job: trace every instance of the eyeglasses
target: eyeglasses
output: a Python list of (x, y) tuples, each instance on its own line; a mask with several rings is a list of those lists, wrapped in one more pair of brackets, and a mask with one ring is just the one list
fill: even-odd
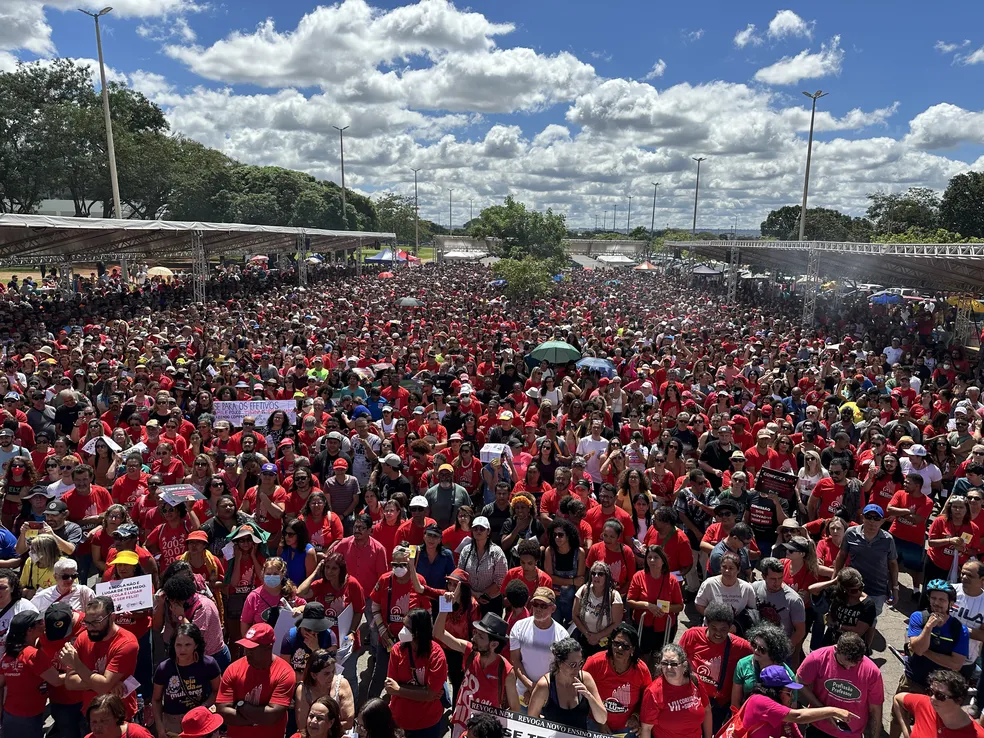
[(760, 643), (752, 646), (754, 653), (768, 654), (768, 650), (766, 646)]
[(18, 468), (22, 469), (26, 468), (26, 465), (22, 463), (14, 463), (10, 464), (11, 468)]
[(622, 651), (631, 650), (633, 645), (624, 641), (612, 641), (612, 646), (614, 649)]
[(944, 702), (950, 699), (950, 695), (931, 688), (928, 691), (929, 696), (937, 700), (937, 701)]
[(592, 571), (591, 573), (591, 577), (594, 578), (598, 577), (599, 578), (603, 578), (606, 576), (604, 572), (600, 571)]
[(207, 467), (209, 463), (205, 462), (195, 462), (194, 466), (199, 467)]
[(87, 619), (83, 620), (83, 625), (87, 626), (97, 626), (108, 618), (109, 614), (107, 614), (99, 618), (92, 620)]
[(879, 521), (883, 519), (879, 516), (875, 514), (867, 514), (863, 516), (865, 520), (875, 521)]
[(659, 665), (664, 668), (676, 668), (681, 666), (683, 662), (669, 661), (659, 661)]
[(63, 470), (70, 470), (74, 469), (74, 465), (70, 464), (66, 465), (59, 465), (58, 469)]
[(58, 577), (63, 581), (67, 581), (76, 579), (79, 576), (76, 574), (63, 574)]
[(537, 601), (532, 603), (532, 608), (536, 610), (541, 610), (550, 608), (550, 603), (542, 602)]
[(580, 660), (575, 662), (564, 662), (565, 666), (566, 666), (574, 670), (578, 670), (582, 668), (585, 662), (584, 660)]

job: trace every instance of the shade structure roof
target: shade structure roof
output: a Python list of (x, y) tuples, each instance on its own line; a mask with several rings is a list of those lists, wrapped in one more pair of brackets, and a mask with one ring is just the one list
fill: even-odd
[(232, 256), (257, 253), (294, 252), (302, 249), (313, 252), (335, 252), (395, 239), (395, 233), (329, 230), (252, 224), (60, 217), (2, 213), (0, 217), (0, 265), (87, 262), (100, 260), (137, 259), (172, 259), (191, 258), (198, 238), (207, 256)]
[(628, 256), (618, 253), (611, 253), (609, 254), (604, 254), (593, 257), (598, 261), (610, 264), (636, 264), (635, 260)]
[(702, 256), (727, 262), (730, 248), (740, 248), (740, 262), (764, 271), (778, 270), (788, 274), (797, 275), (806, 272), (809, 251), (815, 249), (819, 257), (819, 275), (823, 281), (830, 279), (876, 282), (892, 286), (908, 286), (927, 290), (984, 293), (984, 243), (952, 244), (898, 244), (790, 241), (717, 241), (674, 242), (674, 247), (688, 250)]

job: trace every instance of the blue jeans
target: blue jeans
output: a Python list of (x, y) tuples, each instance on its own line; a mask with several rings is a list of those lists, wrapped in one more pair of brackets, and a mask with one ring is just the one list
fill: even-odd
[(216, 653), (212, 654), (212, 658), (219, 664), (220, 672), (224, 672), (231, 663), (231, 653), (227, 645), (224, 645), (222, 649)]
[(9, 713), (4, 713), (2, 720), (3, 730), (5, 735), (18, 738), (42, 738), (43, 734), (44, 715), (43, 714), (32, 717), (22, 717), (13, 715)]
[(82, 718), (81, 707), (81, 702), (73, 704), (65, 704), (49, 703), (50, 712), (59, 738), (82, 738), (83, 734), (81, 727)]

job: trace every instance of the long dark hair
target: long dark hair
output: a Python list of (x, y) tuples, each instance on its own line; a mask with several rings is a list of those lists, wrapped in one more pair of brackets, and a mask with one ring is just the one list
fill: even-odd
[(42, 619), (40, 614), (34, 611), (28, 611), (15, 615), (10, 624), (7, 636), (5, 653), (15, 659), (25, 649), (28, 644), (27, 639), (28, 632)]
[(639, 659), (638, 646), (639, 648), (639, 638), (638, 633), (634, 626), (625, 622), (620, 622), (608, 636), (608, 643), (607, 654), (610, 662), (614, 660), (614, 649), (613, 645), (615, 637), (621, 634), (627, 638), (631, 644), (632, 648), (629, 654), (629, 660), (630, 668), (634, 666)]
[(554, 537), (554, 532), (559, 529), (563, 530), (568, 539), (572, 552), (580, 548), (580, 539), (578, 529), (569, 521), (562, 518), (557, 518), (548, 526), (547, 533), (547, 541), (555, 557), (559, 554)]
[(198, 657), (199, 661), (203, 661), (206, 655), (205, 650), (206, 647), (204, 638), (199, 627), (195, 623), (185, 622), (176, 627), (170, 643), (170, 653), (172, 659), (176, 659), (175, 652), (175, 643), (178, 636), (186, 636), (192, 639), (195, 643), (195, 651)]
[[(904, 475), (902, 471), (898, 454), (892, 453), (887, 453), (882, 456), (879, 469), (874, 474), (876, 480), (888, 478), (899, 486), (904, 482)], [(896, 463), (894, 472), (889, 472), (885, 466), (885, 459), (890, 456), (895, 459)]]
[[(419, 656), (426, 656), (430, 654), (432, 646), (433, 632), (433, 625), (429, 610), (418, 608), (410, 610), (407, 616), (408, 620), (408, 627), (416, 643), (416, 654)], [(413, 647), (413, 643), (406, 644), (408, 651)]]
[[(318, 705), (324, 705), (328, 710), (332, 720), (327, 733), (327, 738), (341, 738), (342, 734), (342, 730), (340, 712), (340, 707), (336, 700), (329, 696), (324, 696), (314, 701), (311, 706)], [(303, 731), (301, 735), (307, 735), (307, 730), (306, 726), (298, 726), (299, 730)]]
[(358, 716), (358, 721), (364, 731), (366, 738), (392, 738), (396, 735), (397, 727), (390, 708), (384, 701), (378, 698), (372, 698), (364, 705)]

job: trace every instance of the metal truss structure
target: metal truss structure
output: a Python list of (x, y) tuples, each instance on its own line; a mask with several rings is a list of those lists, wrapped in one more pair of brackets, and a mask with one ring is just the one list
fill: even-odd
[(0, 214), (0, 267), (55, 265), (60, 269), (78, 263), (109, 262), (188, 260), (193, 262), (196, 277), (200, 268), (207, 269), (208, 261), (215, 258), (233, 259), (254, 254), (295, 254), (317, 252), (327, 255), (360, 251), (363, 245), (395, 240), (395, 233), (327, 230), (245, 224), (58, 217), (32, 215)]
[(740, 249), (736, 246), (730, 250), (730, 254), (728, 278), (728, 284), (727, 303), (730, 307), (735, 304), (737, 297), (737, 289), (740, 266)]

